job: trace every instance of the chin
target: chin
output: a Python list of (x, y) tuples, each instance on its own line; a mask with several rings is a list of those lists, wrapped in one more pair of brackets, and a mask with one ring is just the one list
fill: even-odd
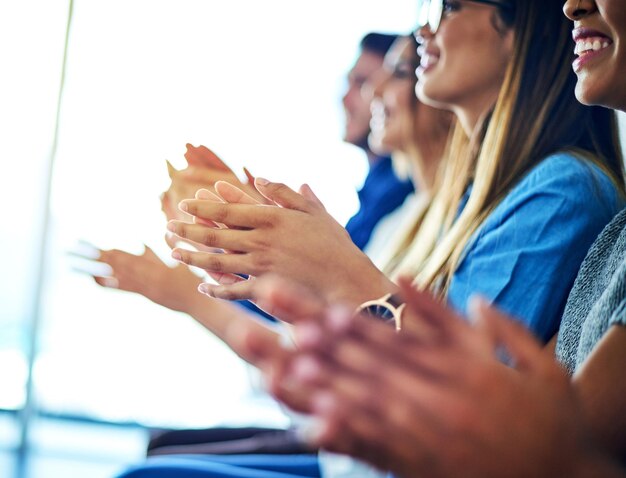
[(590, 106), (595, 105), (603, 106), (611, 108), (615, 108), (611, 101), (613, 93), (620, 89), (607, 87), (599, 82), (595, 81), (591, 78), (579, 78), (575, 90), (575, 96), (580, 103)]

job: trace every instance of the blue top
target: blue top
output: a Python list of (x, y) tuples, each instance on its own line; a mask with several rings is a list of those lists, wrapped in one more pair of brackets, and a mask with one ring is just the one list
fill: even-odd
[(413, 192), (414, 188), (410, 180), (399, 180), (393, 171), (391, 157), (382, 157), (373, 164), (362, 187), (358, 192), (360, 208), (356, 214), (349, 220), (345, 226), (352, 240), (360, 249), (364, 249), (370, 239), (372, 232), (381, 219), (401, 206), (408, 195)]
[(458, 268), (454, 274), (449, 288), (448, 301), (455, 308), (465, 314), (469, 297), (478, 292), (524, 323), (540, 338), (547, 342), (557, 332), (565, 303), (579, 268), (589, 248), (603, 228), (624, 205), (624, 200), (620, 197), (614, 184), (597, 166), (565, 153), (560, 153), (548, 157), (527, 174), (492, 212), (470, 240)]

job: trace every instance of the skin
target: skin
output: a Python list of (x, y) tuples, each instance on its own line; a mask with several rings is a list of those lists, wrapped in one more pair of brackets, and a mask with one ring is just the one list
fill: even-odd
[[(226, 331), (229, 323), (241, 324), (250, 321), (250, 326), (269, 341), (280, 341), (280, 333), (267, 327), (240, 308), (228, 303), (213, 300), (198, 292), (198, 287), (203, 281), (186, 266), (168, 267), (149, 247), (145, 246), (145, 252), (139, 256), (118, 249), (106, 250), (98, 250), (98, 256), (95, 261), (109, 265), (112, 270), (111, 276), (93, 276), (96, 283), (104, 287), (113, 288), (142, 295), (152, 301), (169, 309), (186, 313), (219, 338), (227, 342)], [(168, 219), (190, 217), (171, 204), (177, 205), (180, 200), (194, 196), (199, 187), (213, 187), (214, 181), (225, 177), (233, 181), (234, 174), (217, 155), (204, 146), (195, 147), (188, 144), (185, 156), (189, 167), (178, 172), (168, 163), (171, 185), (162, 197), (162, 208)], [(168, 234), (166, 240), (173, 248), (181, 239), (177, 237)], [(215, 200), (220, 199), (208, 190), (202, 190), (202, 194)], [(246, 194), (246, 201), (258, 204), (257, 200)], [(254, 195), (260, 197), (259, 193), (254, 190)], [(245, 190), (253, 190), (251, 186)], [(198, 243), (193, 246), (202, 247)]]
[[(272, 303), (295, 321), (296, 349), (275, 348), (253, 332), (237, 329), (235, 345), (255, 357), (265, 373), (272, 392), (295, 410), (313, 415), (318, 425), (304, 433), (311, 443), (331, 450), (356, 456), (400, 476), (481, 477), (624, 476), (613, 463), (591, 446), (587, 432), (575, 418), (581, 413), (578, 398), (566, 375), (535, 339), (519, 325), (480, 301), (474, 304), (474, 325), (468, 323), (424, 293), (412, 289), (408, 281), (402, 281), (401, 286), (407, 305), (406, 326), (399, 335), (384, 323), (351, 316), (351, 308), (328, 309), (309, 292), (277, 279), (257, 282), (257, 292), (261, 301)], [(501, 363), (496, 354), (502, 349), (506, 350), (517, 366), (513, 369)]]
[(445, 13), (437, 32), (433, 34), (428, 27), (420, 28), (417, 32), (422, 60), (418, 73), (418, 82), (416, 90), (419, 99), (424, 103), (453, 111), (468, 134), (471, 135), (479, 121), (496, 102), (512, 52), (513, 34), (511, 30), (499, 31), (494, 27), (494, 19), (495, 7), (490, 5), (454, 0), (449, 2), (451, 9)]
[(610, 45), (600, 54), (576, 71), (578, 79), (576, 90), (576, 96), (583, 104), (594, 105), (601, 105), (626, 112), (626, 90), (623, 86), (623, 79), (626, 74), (626, 11), (622, 2), (611, 0), (581, 0), (578, 6), (576, 1), (566, 1), (563, 8), (566, 16), (575, 22), (574, 29), (582, 27), (594, 30), (608, 37)]
[(371, 130), (369, 137), (369, 145), (375, 150), (380, 152), (403, 150), (407, 148), (407, 127), (413, 123), (413, 114), (412, 104), (414, 95), (415, 81), (414, 64), (415, 52), (408, 38), (400, 38), (394, 44), (386, 56), (382, 69), (371, 81), (372, 99), (371, 104), (372, 120), (370, 124)]
[(344, 141), (364, 149), (368, 155), (368, 159), (371, 163), (375, 161), (376, 155), (369, 150), (367, 138), (370, 131), (370, 123), (371, 117), (369, 100), (364, 93), (371, 78), (379, 72), (383, 64), (383, 56), (364, 49), (359, 56), (353, 67), (348, 74), (348, 87), (342, 99), (345, 116), (345, 122)]
[[(180, 206), (197, 219), (194, 224), (177, 221), (169, 222), (168, 229), (172, 233), (210, 248), (221, 248), (238, 252), (228, 256), (216, 253), (193, 252), (178, 248), (173, 250), (172, 257), (187, 264), (202, 268), (212, 274), (220, 274), (229, 281), (219, 280), (220, 286), (207, 285), (205, 289), (212, 297), (230, 300), (252, 298), (253, 285), (236, 279), (234, 273), (255, 277), (275, 273), (309, 287), (329, 302), (342, 301), (361, 303), (396, 289), (395, 285), (360, 251), (352, 244), (343, 228), (329, 215), (318, 200), (308, 200), (285, 185), (257, 179), (255, 186), (268, 202), (276, 204), (279, 208), (239, 205), (222, 197), (227, 204), (201, 200), (183, 201)], [(387, 106), (382, 112), (390, 117), (382, 121), (381, 140), (407, 154), (416, 154), (423, 160), (412, 163), (415, 184), (426, 192), (432, 187), (439, 161), (443, 154), (447, 135), (434, 130), (434, 125), (441, 125), (441, 112), (423, 105), (411, 111), (412, 93), (409, 81), (391, 81), (389, 74), (397, 65), (406, 70), (407, 59), (416, 54), (407, 48), (407, 40), (396, 45), (387, 62), (386, 71), (382, 70), (373, 86), (373, 94)], [(212, 230), (197, 223), (211, 221), (226, 224), (230, 229)], [(405, 121), (415, 125), (414, 130), (405, 132)]]
[(394, 44), (386, 56), (383, 67), (371, 82), (371, 107), (372, 113), (371, 132), (369, 138), (370, 147), (377, 151), (392, 151), (395, 158), (410, 161), (412, 180), (418, 191), (425, 193), (432, 191), (439, 166), (443, 157), (451, 120), (451, 116), (418, 101), (415, 97), (415, 88), (416, 82), (415, 69), (419, 59), (414, 46), (414, 40), (401, 36)]
[[(567, 17), (574, 21), (574, 29), (587, 28), (601, 33), (609, 37), (610, 45), (594, 58), (575, 70), (578, 77), (576, 96), (584, 104), (596, 104), (626, 112), (626, 89), (622, 80), (626, 74), (626, 13), (623, 3), (615, 0), (596, 0), (566, 1), (563, 8)], [(626, 453), (626, 408), (623, 401), (626, 391), (626, 384), (623, 379), (623, 365), (626, 361), (626, 327), (616, 325), (611, 327), (579, 370), (574, 374), (573, 381), (583, 400), (585, 413), (596, 437), (604, 446), (622, 456)]]

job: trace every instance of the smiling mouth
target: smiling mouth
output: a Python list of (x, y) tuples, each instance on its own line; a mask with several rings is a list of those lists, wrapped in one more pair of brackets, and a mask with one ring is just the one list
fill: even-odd
[(582, 57), (591, 53), (603, 50), (607, 48), (612, 44), (611, 40), (605, 37), (589, 37), (585, 38), (581, 38), (577, 40), (574, 52), (577, 56)]

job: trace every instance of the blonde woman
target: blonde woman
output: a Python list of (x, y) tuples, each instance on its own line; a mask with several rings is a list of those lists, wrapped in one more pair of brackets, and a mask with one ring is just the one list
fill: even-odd
[[(459, 118), (442, 183), (412, 248), (401, 263), (399, 271), (412, 273), (418, 286), (432, 290), (462, 312), (470, 295), (479, 292), (522, 320), (545, 341), (556, 332), (566, 298), (580, 264), (593, 240), (624, 203), (621, 157), (616, 142), (615, 116), (606, 110), (580, 105), (573, 96), (575, 78), (565, 61), (573, 54), (568, 23), (561, 18), (559, 1), (462, 1), (422, 2), (426, 26), (418, 31), (423, 55), (417, 90), (422, 101), (450, 110)], [(241, 273), (254, 277), (274, 273), (307, 286), (328, 301), (346, 301), (399, 320), (402, 308), (392, 295), (396, 286), (352, 245), (338, 224), (334, 223), (307, 186), (298, 194), (283, 185), (256, 178), (256, 188), (280, 207), (220, 203), (201, 199), (184, 201), (180, 207), (200, 219), (227, 224), (229, 230), (175, 221), (168, 224), (170, 231), (203, 244), (238, 252), (229, 255), (173, 250), (173, 257), (212, 272), (221, 284), (201, 286), (212, 296), (228, 299), (250, 297), (252, 284), (233, 275)], [(225, 183), (218, 183), (217, 189), (228, 202), (241, 196)]]

